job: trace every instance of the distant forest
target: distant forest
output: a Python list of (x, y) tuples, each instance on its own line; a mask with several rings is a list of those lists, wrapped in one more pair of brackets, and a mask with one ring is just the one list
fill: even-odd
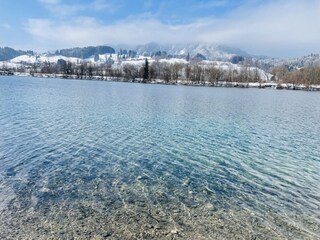
[(21, 55), (26, 55), (28, 54), (33, 55), (33, 51), (27, 51), (17, 50), (7, 47), (0, 47), (0, 61), (6, 61), (12, 59)]
[(64, 49), (58, 50), (54, 53), (57, 55), (61, 55), (67, 57), (72, 57), (84, 59), (88, 58), (95, 55), (102, 54), (111, 54), (115, 53), (115, 51), (112, 47), (106, 46), (99, 46), (95, 47), (91, 46), (89, 47), (79, 48), (81, 47), (76, 48)]

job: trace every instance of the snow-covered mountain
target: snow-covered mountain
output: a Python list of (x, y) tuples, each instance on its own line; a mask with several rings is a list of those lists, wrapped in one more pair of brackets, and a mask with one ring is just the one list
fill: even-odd
[(298, 69), (309, 66), (316, 65), (320, 65), (320, 55), (318, 54), (309, 54), (309, 55), (297, 58), (293, 58), (288, 60), (285, 60), (284, 63), (286, 65), (290, 68), (294, 68)]
[(284, 65), (289, 69), (299, 69), (310, 66), (320, 66), (320, 54), (309, 54), (309, 55), (301, 57), (292, 58), (288, 59), (270, 58), (265, 57), (265, 58), (258, 59), (261, 67), (263, 67), (263, 69), (267, 70), (271, 68), (279, 66)]
[(165, 53), (171, 56), (179, 57), (187, 56), (188, 54), (192, 57), (196, 56), (200, 54), (209, 60), (229, 60), (233, 56), (240, 56), (248, 58), (251, 58), (251, 55), (240, 49), (226, 46), (222, 45), (217, 45), (204, 43), (190, 44), (168, 44), (162, 45), (155, 43), (150, 43), (143, 45), (137, 46), (136, 50), (138, 54), (147, 56), (151, 56), (156, 54), (160, 52), (161, 53)]
[(137, 46), (119, 45), (114, 48), (105, 45), (103, 46), (65, 49), (42, 53), (36, 53), (32, 51), (19, 51), (9, 48), (0, 48), (0, 64), (8, 66), (17, 66), (20, 64), (27, 64), (42, 63), (46, 62), (55, 63), (60, 59), (77, 64), (83, 61), (92, 62), (98, 64), (110, 63), (135, 60), (140, 59), (144, 59), (145, 57), (163, 59), (189, 59), (229, 62), (237, 63), (240, 61), (233, 61), (236, 55), (236, 59), (251, 59), (253, 64), (258, 59), (259, 67), (267, 71), (276, 66), (285, 65), (290, 69), (298, 69), (312, 65), (320, 65), (320, 58), (319, 54), (312, 54), (303, 57), (288, 59), (283, 59), (262, 57), (251, 55), (241, 49), (220, 45), (216, 45), (204, 43), (190, 44), (164, 44), (150, 43)]
[[(120, 53), (121, 56), (123, 52), (133, 56), (139, 55), (142, 56), (158, 56), (168, 58), (176, 57), (180, 58), (184, 58), (188, 55), (192, 58), (198, 57), (199, 59), (227, 61), (233, 56), (241, 56), (247, 58), (251, 58), (251, 55), (240, 49), (230, 47), (222, 45), (217, 45), (204, 43), (190, 44), (165, 44), (161, 45), (156, 43), (150, 43), (143, 45), (129, 47), (128, 45), (124, 46), (119, 45), (114, 48), (106, 45), (102, 46), (92, 47), (73, 48), (57, 50), (39, 54), (35, 54), (29, 50), (29, 52), (15, 51), (14, 54), (6, 54), (2, 60), (9, 60), (22, 55), (34, 56), (38, 55), (61, 56), (71, 58), (87, 59), (97, 55)], [(0, 62), (2, 56), (0, 50)]]

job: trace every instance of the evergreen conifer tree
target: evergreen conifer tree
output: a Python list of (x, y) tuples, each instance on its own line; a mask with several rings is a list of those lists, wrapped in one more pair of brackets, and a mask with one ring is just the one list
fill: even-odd
[(149, 77), (149, 63), (147, 57), (145, 60), (145, 64), (143, 70), (143, 83), (146, 83), (148, 81)]

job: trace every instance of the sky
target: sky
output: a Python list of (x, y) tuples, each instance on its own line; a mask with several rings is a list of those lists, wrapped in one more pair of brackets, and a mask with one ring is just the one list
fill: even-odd
[(177, 44), (175, 43), (205, 43), (220, 44), (239, 48), (252, 54), (284, 58), (301, 56), (313, 53), (320, 53), (320, 0), (1, 0), (0, 11), (0, 47), (7, 46), (24, 50), (31, 49), (39, 52), (64, 48), (103, 45), (115, 46), (121, 44), (137, 45), (151, 42)]

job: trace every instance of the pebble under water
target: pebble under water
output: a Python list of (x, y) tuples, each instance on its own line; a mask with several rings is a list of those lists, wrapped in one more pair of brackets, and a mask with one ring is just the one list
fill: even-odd
[(318, 92), (192, 87), (68, 80), (0, 77), (0, 239), (319, 239), (320, 233), (320, 97)]

